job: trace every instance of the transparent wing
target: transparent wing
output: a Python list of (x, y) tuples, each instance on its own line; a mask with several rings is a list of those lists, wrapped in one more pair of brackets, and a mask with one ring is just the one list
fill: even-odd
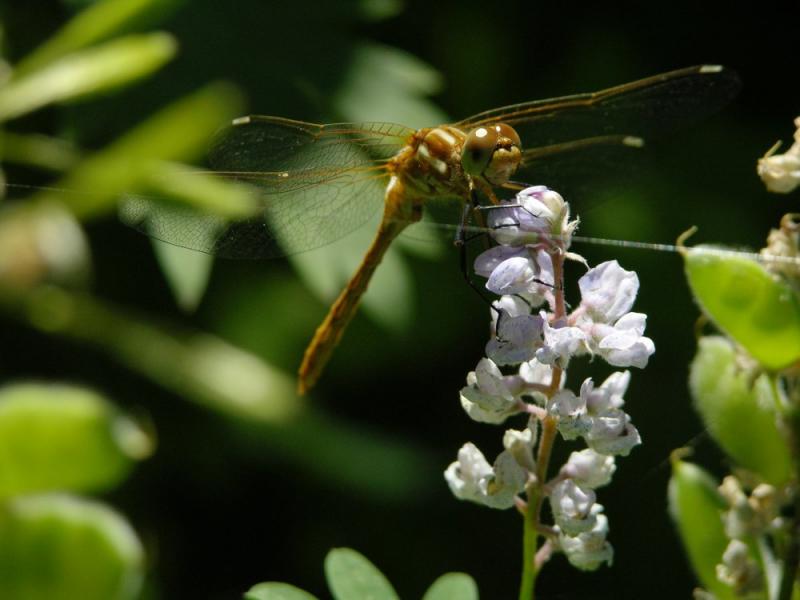
[(215, 176), (245, 185), (257, 209), (247, 218), (231, 221), (196, 211), (178, 203), (165, 203), (149, 195), (129, 196), (120, 210), (123, 221), (153, 237), (180, 246), (232, 258), (261, 258), (295, 253), (326, 245), (359, 227), (382, 205), (386, 179), (386, 161), (403, 146), (413, 130), (393, 124), (373, 123), (319, 125), (272, 117), (244, 117), (218, 135), (208, 156)]
[(502, 122), (512, 125), (519, 132), (523, 146), (523, 161), (514, 179), (535, 184), (543, 184), (558, 190), (571, 200), (578, 200), (583, 208), (596, 199), (591, 192), (599, 184), (610, 185), (628, 179), (643, 141), (691, 123), (718, 110), (733, 98), (739, 90), (740, 82), (735, 72), (718, 66), (695, 66), (650, 77), (597, 92), (523, 103), (484, 112), (459, 122), (457, 126), (466, 129)]
[(740, 82), (736, 73), (720, 66), (703, 65), (677, 70), (595, 92), (523, 103), (483, 112), (459, 122), (456, 126), (466, 129), (502, 122), (512, 125), (519, 133), (525, 148), (530, 148), (601, 136), (619, 135), (645, 137), (686, 124), (717, 111), (734, 97), (740, 88)]

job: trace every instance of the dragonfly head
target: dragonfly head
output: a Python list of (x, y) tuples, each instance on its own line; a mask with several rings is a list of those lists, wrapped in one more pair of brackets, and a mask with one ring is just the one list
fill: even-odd
[(502, 123), (478, 127), (469, 132), (463, 146), (461, 160), (465, 172), (474, 177), (481, 177), (493, 185), (501, 185), (507, 182), (514, 173), (521, 162), (521, 143), (518, 134), (511, 126)]

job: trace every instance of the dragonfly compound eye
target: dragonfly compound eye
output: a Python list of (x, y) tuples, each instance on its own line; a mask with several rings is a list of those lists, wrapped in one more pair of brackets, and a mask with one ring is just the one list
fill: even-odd
[(493, 185), (501, 185), (507, 182), (519, 166), (521, 159), (520, 139), (516, 131), (508, 125), (502, 123), (486, 127), (478, 127), (470, 132), (464, 144), (462, 155), (462, 164), (466, 173), (475, 177), (481, 177)]
[(482, 176), (485, 170), (488, 166), (497, 147), (497, 143), (500, 136), (495, 127), (478, 127), (470, 132), (465, 140), (462, 152), (462, 164), (464, 171), (470, 175), (477, 177)]

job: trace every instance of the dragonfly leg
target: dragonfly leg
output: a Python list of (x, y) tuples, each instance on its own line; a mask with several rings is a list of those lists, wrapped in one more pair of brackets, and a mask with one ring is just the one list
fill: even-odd
[[(481, 299), (485, 302), (493, 309), (492, 300), (486, 296), (481, 288), (473, 281), (468, 264), (467, 243), (478, 236), (467, 239), (466, 232), (471, 215), (474, 212), (477, 205), (477, 197), (474, 188), (470, 192), (470, 202), (464, 204), (460, 223), (456, 233), (454, 244), (459, 250), (459, 262), (461, 273), (469, 287), (475, 291)], [(474, 213), (478, 215), (481, 213)]]

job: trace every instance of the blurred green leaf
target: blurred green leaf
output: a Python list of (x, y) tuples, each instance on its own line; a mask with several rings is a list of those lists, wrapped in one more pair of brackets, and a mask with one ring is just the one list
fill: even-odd
[(398, 596), (384, 575), (369, 561), (362, 555), (354, 550), (347, 548), (338, 548), (330, 551), (325, 560), (325, 572), (330, 590), (335, 600), (363, 600), (367, 598), (374, 600), (398, 600)]
[(212, 256), (207, 254), (190, 250), (153, 239), (152, 244), (160, 267), (179, 306), (186, 312), (194, 312), (202, 298), (207, 286), (214, 260)]
[(711, 436), (739, 466), (759, 474), (768, 483), (778, 486), (785, 484), (793, 475), (792, 462), (786, 439), (778, 427), (778, 401), (767, 375), (762, 374), (754, 381), (737, 364), (736, 352), (731, 342), (720, 336), (700, 338), (698, 350), (691, 366), (689, 383), (695, 406)]
[(298, 588), (289, 584), (276, 582), (265, 582), (254, 585), (244, 596), (244, 600), (316, 600), (316, 597)]
[(719, 249), (700, 246), (695, 249), (690, 249), (684, 254), (686, 275), (694, 295), (703, 310), (719, 328), (740, 344), (767, 369), (776, 370), (784, 368), (800, 359), (800, 300), (789, 285), (770, 273), (756, 261), (741, 257), (723, 256), (712, 252)]
[(396, 16), (401, 13), (404, 8), (404, 4), (403, 0), (360, 0), (359, 6), (362, 17), (369, 21), (381, 21)]
[(0, 498), (32, 492), (63, 490), (89, 491), (110, 489), (127, 475), (135, 460), (144, 458), (152, 452), (152, 440), (131, 420), (121, 415), (98, 393), (80, 387), (26, 383), (0, 387)]
[(28, 73), (56, 60), (65, 55), (123, 32), (129, 31), (134, 25), (138, 26), (165, 16), (180, 4), (180, 0), (105, 0), (96, 2), (78, 14), (19, 64), (14, 73), (15, 78)]
[(395, 48), (373, 44), (360, 44), (355, 48), (349, 70), (333, 100), (333, 107), (347, 120), (361, 120), (393, 122), (416, 128), (441, 124), (448, 121), (444, 113), (431, 102), (421, 97), (436, 93), (441, 90), (442, 82), (440, 74), (416, 57)]
[(175, 55), (176, 44), (171, 35), (164, 33), (133, 35), (107, 42), (102, 45), (68, 55), (49, 65), (22, 77), (13, 80), (0, 89), (0, 121), (8, 120), (43, 107), (49, 104), (73, 100), (119, 88), (151, 74), (160, 68)]
[(64, 203), (81, 218), (89, 218), (111, 210), (119, 196), (150, 185), (154, 178), (162, 176), (164, 167), (159, 161), (191, 160), (203, 154), (212, 136), (221, 125), (228, 122), (238, 110), (239, 94), (227, 84), (212, 84), (171, 104), (113, 143), (107, 148), (84, 160), (52, 190), (42, 190), (33, 200), (56, 200)]
[(157, 195), (159, 199), (173, 200), (196, 209), (225, 217), (238, 218), (250, 216), (260, 207), (258, 189), (242, 183), (220, 177), (212, 172), (205, 171), (184, 165), (164, 161), (157, 164), (147, 174), (146, 187)]
[(721, 512), (725, 507), (725, 503), (718, 492), (716, 483), (710, 475), (698, 466), (674, 458), (672, 462), (672, 475), (670, 479), (668, 491), (668, 505), (670, 514), (676, 525), (691, 565), (701, 584), (719, 600), (732, 600), (736, 597), (731, 588), (719, 581), (716, 576), (716, 566), (721, 560), (728, 543), (724, 530)]
[(423, 600), (478, 600), (479, 597), (477, 585), (470, 575), (463, 573), (447, 573), (438, 578), (431, 586), (424, 595)]
[(148, 320), (86, 295), (45, 286), (18, 297), (0, 288), (0, 305), (13, 312), (34, 327), (49, 334), (63, 335), (88, 342), (106, 351), (128, 368), (185, 397), (208, 407), (234, 416), (268, 422), (283, 422), (292, 418), (298, 413), (302, 405), (295, 392), (294, 380), (256, 357), (212, 335), (165, 325), (157, 326)]
[(79, 160), (79, 152), (70, 144), (63, 140), (42, 135), (32, 134), (17, 134), (6, 131), (0, 131), (0, 162), (9, 162), (56, 171), (63, 171), (73, 166)]
[(143, 578), (143, 549), (135, 533), (125, 519), (104, 505), (74, 497), (59, 495), (20, 497), (0, 505), (0, 597), (15, 600), (125, 600), (137, 598)]

